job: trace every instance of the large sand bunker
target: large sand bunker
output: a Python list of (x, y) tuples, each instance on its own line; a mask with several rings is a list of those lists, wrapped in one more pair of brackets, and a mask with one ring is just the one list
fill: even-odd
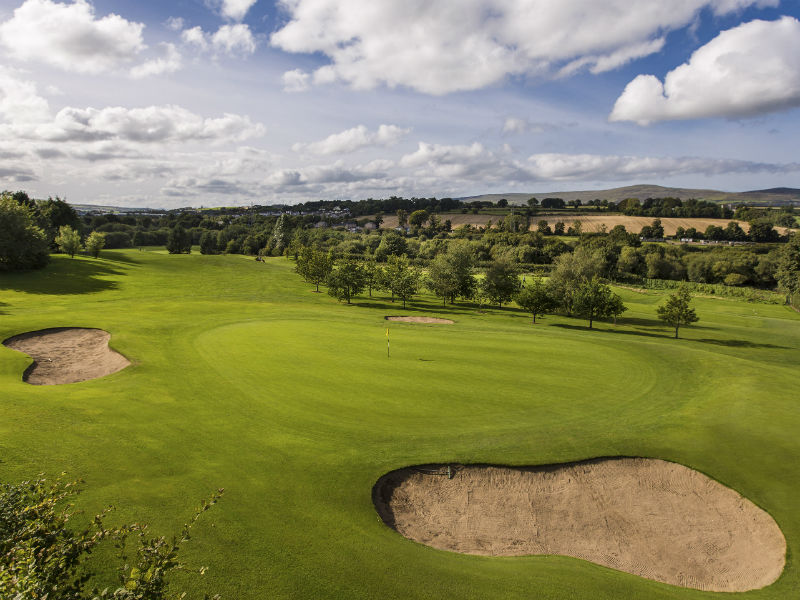
[(389, 321), (434, 324), (453, 324), (454, 322), (448, 319), (432, 317), (412, 316), (386, 316), (385, 319)]
[(81, 328), (53, 328), (17, 335), (2, 342), (8, 347), (27, 354), (33, 358), (34, 362), (23, 374), (23, 380), (33, 385), (48, 385), (72, 383), (98, 378), (121, 370), (131, 364), (126, 358), (108, 347), (110, 334), (102, 330)]
[(403, 469), (384, 475), (373, 488), (373, 500), (383, 521), (406, 537), (438, 549), (490, 556), (567, 555), (669, 584), (709, 591), (739, 592), (763, 587), (775, 581), (784, 569), (786, 540), (772, 517), (733, 490), (688, 467), (660, 460), (637, 458), (610, 458), (553, 466), (513, 468), (475, 465), (451, 469), (437, 465)]

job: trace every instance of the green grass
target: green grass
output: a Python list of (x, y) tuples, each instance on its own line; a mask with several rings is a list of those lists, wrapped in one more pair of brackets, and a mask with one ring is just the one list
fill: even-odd
[[(527, 316), (513, 309), (486, 311), (447, 307), (426, 296), (405, 311), (382, 297), (357, 299), (354, 306), (342, 305), (300, 281), (284, 258), (262, 264), (239, 256), (170, 256), (158, 251), (105, 251), (101, 260), (55, 256), (46, 270), (0, 278), (0, 338), (52, 326), (95, 326), (112, 332), (112, 346), (134, 361), (134, 366), (100, 380), (60, 386), (29, 386), (19, 379), (29, 359), (0, 346), (0, 481), (11, 481), (64, 471), (87, 482), (78, 504), (91, 515), (110, 503), (118, 507), (114, 520), (150, 522), (154, 533), (175, 532), (201, 498), (220, 486), (228, 490), (222, 500), (198, 525), (185, 557), (192, 563), (210, 567), (204, 579), (177, 579), (188, 591), (220, 592), (226, 600), (280, 598), (694, 599), (719, 596), (665, 585), (565, 557), (485, 558), (438, 551), (407, 540), (383, 525), (370, 502), (371, 486), (384, 472), (407, 465), (448, 461), (532, 465), (614, 455), (659, 457), (692, 466), (735, 489), (771, 513), (784, 531), (789, 547), (785, 574), (773, 586), (747, 594), (748, 598), (781, 599), (797, 596), (800, 585), (796, 553), (800, 536), (800, 410), (797, 375), (800, 364), (800, 314), (782, 306), (751, 304), (732, 299), (699, 298), (694, 302), (701, 321), (673, 341), (671, 330), (655, 320), (655, 309), (667, 292), (619, 290), (630, 309), (616, 326), (601, 322), (590, 332), (582, 320), (548, 316), (534, 327)], [(384, 315), (416, 313), (453, 318), (453, 326), (392, 324), (392, 357), (387, 360)], [(114, 583), (109, 556), (97, 557), (103, 583)]]

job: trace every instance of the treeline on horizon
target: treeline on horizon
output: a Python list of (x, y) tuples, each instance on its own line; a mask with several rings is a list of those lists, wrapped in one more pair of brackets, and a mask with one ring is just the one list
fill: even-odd
[[(397, 209), (398, 218), (409, 229), (354, 232), (328, 227), (316, 227), (318, 214), (267, 216), (252, 210), (242, 215), (209, 215), (206, 211), (174, 212), (163, 215), (79, 215), (62, 199), (32, 200), (23, 192), (3, 194), (28, 210), (34, 224), (42, 230), (50, 251), (58, 251), (55, 237), (62, 226), (74, 228), (84, 240), (94, 231), (104, 235), (106, 249), (165, 245), (173, 252), (186, 252), (198, 244), (203, 254), (242, 254), (256, 256), (296, 256), (301, 247), (312, 247), (330, 254), (336, 259), (375, 260), (386, 263), (389, 256), (407, 256), (415, 265), (426, 266), (455, 241), (466, 240), (478, 267), (485, 268), (501, 257), (520, 268), (547, 274), (558, 256), (586, 247), (603, 256), (602, 276), (610, 280), (633, 283), (656, 279), (772, 289), (777, 285), (776, 272), (780, 248), (771, 242), (784, 241), (770, 222), (793, 213), (792, 207), (778, 211), (740, 207), (736, 212), (751, 219), (749, 234), (733, 221), (724, 227), (712, 225), (703, 232), (679, 229), (677, 237), (707, 238), (716, 241), (753, 241), (742, 247), (706, 247), (646, 243), (647, 239), (664, 238), (663, 228), (658, 218), (638, 232), (629, 232), (621, 224), (606, 232), (583, 232), (579, 220), (570, 224), (559, 221), (552, 227), (544, 220), (537, 222), (531, 212), (516, 211), (483, 226), (464, 226), (453, 229), (443, 215), (424, 209)], [(638, 205), (641, 210), (678, 209), (677, 202), (645, 202)], [(380, 212), (368, 219), (377, 229), (384, 219)], [(627, 203), (626, 210), (636, 208), (636, 203)], [(396, 199), (413, 203), (420, 199)]]

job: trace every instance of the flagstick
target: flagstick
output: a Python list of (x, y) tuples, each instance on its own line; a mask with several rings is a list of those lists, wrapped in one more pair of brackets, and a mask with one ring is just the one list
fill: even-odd
[(387, 358), (390, 358), (390, 345), (389, 334), (389, 330), (387, 327)]

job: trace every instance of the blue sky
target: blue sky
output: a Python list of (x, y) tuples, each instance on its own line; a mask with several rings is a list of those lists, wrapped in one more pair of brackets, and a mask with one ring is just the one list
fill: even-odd
[(37, 197), (59, 195), (77, 203), (161, 206), (204, 206), (390, 196), (448, 196), (602, 188), (645, 183), (737, 191), (779, 186), (800, 187), (796, 141), (800, 132), (800, 4), (793, 0), (497, 0), (371, 0), (180, 0), (168, 3), (143, 0), (0, 0), (0, 189), (25, 189)]

